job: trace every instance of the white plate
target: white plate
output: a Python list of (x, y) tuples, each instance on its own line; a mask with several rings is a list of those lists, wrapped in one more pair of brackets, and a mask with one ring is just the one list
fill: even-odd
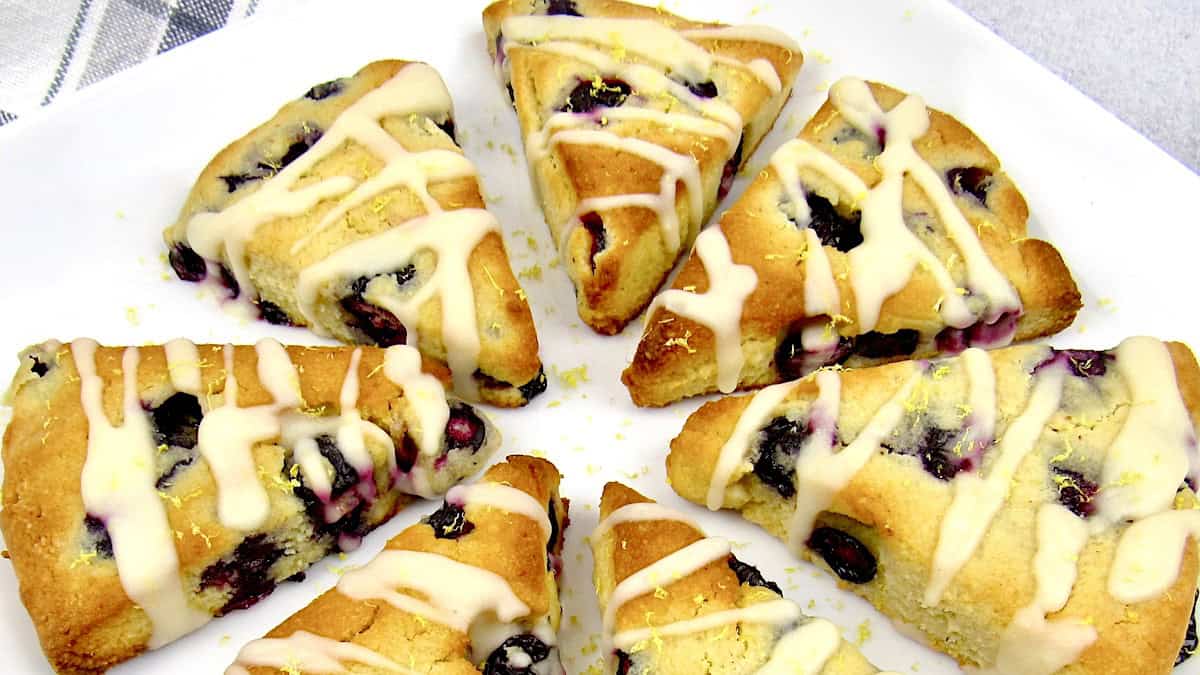
[[(379, 2), (311, 2), (219, 32), (95, 86), (44, 114), (0, 128), (0, 199), (4, 236), (0, 256), (6, 320), (0, 326), (0, 351), (12, 351), (50, 337), (92, 336), (110, 344), (157, 342), (181, 335), (200, 341), (252, 341), (270, 335), (295, 344), (321, 342), (305, 331), (241, 322), (223, 313), (211, 298), (197, 299), (196, 287), (168, 277), (159, 233), (175, 216), (196, 174), (215, 152), (317, 82), (352, 73), (371, 59), (424, 59), (440, 70), (454, 95), (460, 139), (480, 174), (517, 270), (541, 263), (544, 279), (523, 281), (535, 313), (552, 388), (525, 411), (489, 411), (505, 433), (504, 453), (545, 453), (566, 474), (562, 492), (572, 500), (572, 525), (567, 534), (566, 617), (561, 641), (568, 673), (579, 673), (597, 661), (598, 618), (584, 536), (594, 527), (602, 483), (617, 479), (700, 518), (711, 534), (736, 539), (740, 557), (757, 565), (811, 612), (831, 618), (882, 668), (925, 673), (957, 673), (953, 663), (900, 636), (885, 619), (808, 565), (793, 561), (781, 544), (729, 514), (711, 515), (676, 498), (665, 482), (663, 461), (668, 444), (699, 400), (649, 412), (634, 408), (617, 377), (635, 348), (640, 321), (615, 338), (598, 337), (580, 323), (564, 273), (548, 266), (554, 252), (529, 186), (515, 119), (490, 69), (479, 21), (483, 1)], [(930, 104), (957, 116), (985, 139), (1023, 190), (1033, 215), (1032, 233), (1058, 244), (1081, 286), (1088, 306), (1058, 344), (1109, 347), (1132, 332), (1184, 340), (1197, 334), (1198, 320), (1184, 303), (1197, 285), (1195, 212), (1185, 207), (1200, 191), (1197, 177), (1065, 84), (949, 5), (937, 0), (768, 3), (691, 0), (666, 5), (696, 18), (772, 24), (801, 39), (807, 60), (779, 123), (749, 164), (758, 168), (824, 101), (827, 84), (848, 73), (922, 93)], [(392, 535), (435, 507), (418, 503), (368, 538), (358, 554), (320, 563), (302, 584), (287, 584), (256, 607), (213, 622), (188, 638), (115, 669), (121, 673), (219, 673), (244, 642), (259, 636), (335, 582), (333, 567), (365, 562)], [(9, 672), (49, 673), (10, 573), (0, 569), (0, 646)], [(572, 389), (553, 373), (586, 365), (588, 381)], [(16, 359), (0, 362), (0, 380), (7, 382)], [(1200, 658), (1180, 671), (1200, 673)]]

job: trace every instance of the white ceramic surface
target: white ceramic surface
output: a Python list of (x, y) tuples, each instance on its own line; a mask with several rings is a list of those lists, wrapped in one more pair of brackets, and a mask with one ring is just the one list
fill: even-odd
[[(523, 280), (539, 329), (551, 389), (524, 411), (489, 411), (506, 436), (502, 452), (545, 454), (566, 474), (561, 492), (572, 500), (572, 525), (567, 534), (563, 652), (568, 673), (581, 673), (598, 660), (598, 613), (590, 581), (591, 563), (584, 537), (595, 525), (599, 490), (606, 480), (620, 480), (697, 517), (711, 532), (737, 541), (738, 556), (759, 566), (810, 613), (834, 619), (879, 667), (925, 674), (958, 672), (951, 662), (899, 635), (885, 619), (810, 566), (793, 561), (780, 544), (730, 514), (711, 514), (682, 502), (665, 484), (663, 462), (667, 445), (699, 400), (651, 412), (634, 408), (618, 378), (637, 342), (640, 321), (615, 338), (598, 337), (578, 321), (569, 284), (553, 260), (549, 236), (530, 191), (515, 119), (491, 73), (478, 16), (483, 0), (306, 2), (206, 37), (91, 88), (45, 115), (0, 127), (0, 279), (4, 282), (0, 351), (15, 352), (29, 343), (87, 335), (111, 344), (158, 342), (181, 335), (203, 342), (250, 342), (267, 335), (295, 343), (320, 343), (308, 332), (239, 321), (167, 273), (160, 230), (173, 220), (196, 174), (216, 151), (315, 83), (346, 75), (375, 58), (427, 60), (442, 72), (455, 98), (459, 138), (479, 170), (517, 271), (540, 263), (542, 280)], [(691, 0), (665, 3), (693, 17), (776, 25), (801, 40), (807, 60), (780, 121), (751, 161), (749, 175), (817, 109), (830, 82), (850, 73), (922, 93), (930, 104), (958, 116), (991, 145), (1028, 198), (1033, 233), (1059, 245), (1080, 284), (1088, 307), (1055, 344), (1108, 347), (1132, 332), (1186, 340), (1200, 332), (1189, 298), (1199, 279), (1194, 254), (1199, 219), (1189, 201), (1200, 194), (1200, 179), (1104, 111), (946, 3), (936, 0), (795, 1), (770, 3)], [(220, 673), (243, 643), (260, 635), (334, 583), (337, 568), (364, 563), (392, 535), (436, 507), (418, 503), (368, 538), (360, 552), (319, 564), (302, 584), (287, 584), (258, 606), (214, 622), (180, 642), (125, 664), (114, 673)], [(6, 563), (0, 562), (0, 646), (5, 672), (49, 673)], [(555, 373), (586, 366), (586, 378), (573, 388)], [(7, 381), (17, 361), (0, 359), (0, 380)], [(1179, 671), (1200, 673), (1200, 658)], [(739, 196), (743, 180), (725, 202)]]

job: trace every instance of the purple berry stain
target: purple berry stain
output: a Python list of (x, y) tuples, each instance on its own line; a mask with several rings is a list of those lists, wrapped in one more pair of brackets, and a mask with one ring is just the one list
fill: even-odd
[(728, 560), (728, 565), (734, 572), (740, 584), (744, 584), (756, 587), (766, 588), (777, 594), (782, 596), (782, 592), (779, 586), (775, 583), (765, 579), (759, 570), (755, 567), (741, 561), (735, 556), (731, 554)]
[(808, 193), (806, 199), (810, 214), (810, 221), (808, 225), (817, 235), (823, 245), (832, 247), (841, 252), (848, 252), (863, 243), (864, 239), (861, 230), (861, 212), (855, 212), (849, 216), (842, 216), (829, 200), (814, 193)]
[(590, 256), (589, 258), (592, 271), (594, 272), (596, 268), (596, 256), (607, 248), (607, 238), (602, 217), (597, 212), (589, 212), (580, 216), (580, 222), (583, 228), (589, 233), (591, 240)]
[(178, 277), (183, 281), (196, 282), (204, 280), (207, 275), (207, 262), (185, 243), (176, 243), (170, 249), (168, 255), (169, 262)]
[(728, 194), (731, 189), (742, 160), (744, 138), (740, 138), (733, 154), (724, 166), (722, 176), (719, 184), (717, 196), (718, 201), (722, 199)]
[(1093, 502), (1099, 490), (1098, 484), (1086, 478), (1082, 473), (1072, 470), (1053, 466), (1051, 478), (1058, 491), (1058, 499), (1060, 503), (1081, 518), (1087, 518), (1095, 513), (1096, 506)]
[(226, 603), (215, 615), (222, 616), (234, 610), (250, 607), (274, 590), (277, 582), (270, 576), (270, 569), (284, 554), (284, 550), (268, 540), (266, 534), (258, 534), (247, 538), (228, 556), (202, 571), (200, 582), (201, 589), (215, 587), (229, 590), (230, 594)]
[(947, 173), (947, 180), (953, 193), (963, 195), (971, 195), (982, 204), (986, 204), (987, 195), (992, 183), (992, 173), (986, 169), (979, 167), (960, 167), (951, 169)]

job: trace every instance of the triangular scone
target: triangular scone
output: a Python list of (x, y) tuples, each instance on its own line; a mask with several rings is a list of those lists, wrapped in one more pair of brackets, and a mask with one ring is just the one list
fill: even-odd
[(489, 49), (516, 108), (535, 188), (567, 273), (575, 286), (580, 317), (599, 333), (615, 334), (642, 311), (729, 188), (739, 167), (747, 160), (776, 119), (803, 60), (797, 44), (773, 28), (692, 22), (659, 9), (613, 0), (499, 0), (485, 10), (483, 20)]
[(594, 582), (604, 616), (603, 634), (607, 673), (622, 675), (689, 675), (702, 672), (710, 675), (871, 674), (878, 672), (854, 647), (843, 640), (837, 627), (827, 620), (806, 618), (794, 602), (784, 599), (778, 585), (764, 579), (758, 570), (733, 556), (728, 540), (705, 537), (700, 528), (683, 514), (662, 506), (620, 483), (607, 483), (602, 494), (599, 525), (590, 538), (594, 557)]
[(1197, 583), (1200, 512), (1194, 489), (1198, 470), (1195, 428), (1200, 415), (1200, 369), (1186, 345), (1133, 337), (1111, 351), (1056, 350), (1043, 346), (1017, 346), (988, 353), (975, 347), (952, 359), (908, 362), (842, 372), (827, 369), (801, 381), (771, 386), (752, 396), (723, 398), (699, 408), (674, 441), (667, 465), (669, 480), (679, 495), (713, 509), (732, 508), (787, 542), (795, 553), (830, 568), (847, 587), (963, 664), (996, 675), (1169, 673), (1187, 632)]
[(415, 494), (434, 498), (477, 469), (500, 444), (499, 433), (471, 406), (446, 398), (440, 381), (422, 372), (419, 354), (411, 347), (285, 347), (269, 339), (252, 346), (195, 345), (184, 340), (148, 347), (103, 347), (83, 338), (66, 346), (52, 341), (25, 350), (8, 398), (14, 410), (3, 441), (4, 479), (0, 525), (22, 596), (48, 658), (58, 673), (98, 673), (145, 650), (160, 647), (227, 612), (249, 606), (329, 553), (356, 547), (364, 534), (388, 519)]
[(557, 580), (564, 530), (568, 523), (567, 502), (558, 496), (559, 474), (550, 462), (526, 456), (510, 456), (507, 461), (489, 469), (478, 484), (453, 488), (442, 508), (389, 541), (383, 552), (365, 566), (346, 572), (337, 585), (271, 631), (266, 637), (246, 645), (226, 675), (264, 675), (268, 673), (398, 673), (558, 675), (563, 672), (556, 645), (561, 613)]
[(1026, 202), (990, 151), (973, 133), (949, 115), (925, 107), (922, 99), (876, 83), (846, 78), (832, 86), (828, 100), (796, 139), (782, 146), (738, 202), (702, 235), (671, 289), (659, 295), (648, 312), (646, 330), (624, 380), (636, 404), (655, 406), (697, 394), (763, 385), (799, 377), (825, 364), (863, 366), (979, 346), (988, 348), (1056, 333), (1070, 324), (1080, 306), (1079, 293), (1058, 252), (1048, 243), (1026, 236)]
[(456, 394), (503, 406), (520, 406), (545, 389), (534, 325), (523, 292), (512, 273), (496, 218), (486, 211), (474, 167), (455, 143), (452, 103), (438, 72), (423, 63), (380, 61), (366, 66), (355, 75), (315, 86), (302, 97), (284, 106), (274, 117), (220, 152), (201, 173), (176, 222), (164, 232), (170, 263), (182, 280), (212, 282), (220, 296), (272, 323), (301, 325), (349, 344), (416, 345), (430, 364), (452, 373)]

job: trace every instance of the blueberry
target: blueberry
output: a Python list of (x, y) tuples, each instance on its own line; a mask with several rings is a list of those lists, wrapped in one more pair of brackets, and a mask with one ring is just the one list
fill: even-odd
[(956, 456), (954, 450), (962, 433), (958, 430), (949, 430), (931, 426), (926, 429), (918, 451), (924, 470), (940, 480), (949, 481), (961, 470), (970, 468), (971, 460)]
[(567, 102), (559, 111), (578, 113), (588, 113), (598, 107), (614, 108), (622, 105), (632, 92), (631, 86), (622, 80), (614, 78), (604, 78), (598, 82), (591, 80), (580, 80), (568, 96)]
[(947, 173), (947, 180), (952, 190), (958, 194), (969, 194), (973, 196), (981, 203), (986, 204), (987, 195), (993, 181), (991, 171), (978, 167), (951, 168)]
[(194, 448), (197, 442), (198, 430), (203, 414), (198, 398), (188, 393), (179, 392), (171, 396), (151, 411), (154, 428), (154, 436), (156, 444), (186, 448)]
[(256, 163), (254, 167), (245, 173), (219, 176), (219, 178), (226, 183), (227, 191), (232, 193), (246, 183), (271, 177), (280, 170), (293, 162), (319, 141), (322, 135), (320, 130), (306, 127), (307, 130), (293, 140), (280, 158), (274, 162), (265, 161)]
[(935, 345), (939, 351), (952, 354), (956, 354), (972, 346), (982, 346), (986, 348), (1005, 344), (1015, 335), (1019, 312), (1004, 312), (991, 323), (981, 320), (964, 329), (948, 327), (939, 332), (935, 338)]
[(731, 554), (728, 559), (728, 565), (734, 572), (740, 584), (747, 584), (751, 586), (767, 588), (777, 594), (782, 596), (782, 591), (776, 583), (766, 580), (757, 568), (741, 561), (735, 556)]
[(230, 555), (205, 569), (201, 574), (200, 585), (202, 589), (217, 587), (230, 590), (230, 595), (224, 606), (216, 612), (216, 616), (222, 616), (234, 610), (250, 607), (274, 590), (277, 582), (270, 576), (270, 568), (286, 553), (283, 549), (268, 540), (266, 534), (258, 534), (245, 539)]
[(802, 332), (798, 329), (789, 333), (780, 344), (775, 353), (776, 365), (783, 378), (787, 380), (799, 378), (820, 367), (845, 361), (853, 352), (854, 341), (850, 338), (840, 335), (836, 347), (825, 358), (820, 358), (818, 353), (805, 351), (802, 341)]
[(631, 673), (633, 665), (631, 655), (621, 650), (616, 650), (615, 654), (617, 658), (617, 662), (616, 675), (628, 675)]
[[(545, 660), (550, 656), (551, 648), (535, 636), (531, 634), (519, 634), (508, 638), (488, 656), (483, 669), (484, 675), (534, 675), (541, 669), (536, 669), (532, 666)], [(510, 664), (510, 657), (517, 653), (525, 656), (518, 661), (519, 665)]]
[(555, 503), (552, 497), (547, 504), (548, 517), (551, 527), (551, 531), (547, 543), (546, 549), (548, 554), (553, 554), (557, 546), (560, 533), (560, 529), (557, 517)]
[(881, 152), (881, 147), (878, 143), (878, 138), (869, 136), (853, 126), (846, 126), (836, 132), (832, 139), (832, 143), (839, 144), (855, 141), (862, 141), (866, 147), (865, 154), (869, 157), (877, 156)]
[(345, 79), (338, 79), (315, 85), (304, 94), (305, 98), (318, 101), (341, 93), (344, 89)]
[(276, 172), (273, 168), (267, 165), (260, 163), (246, 173), (226, 175), (219, 176), (220, 180), (224, 181), (226, 185), (227, 191), (231, 193), (240, 188), (243, 184), (272, 176)]
[(832, 247), (841, 252), (848, 252), (864, 242), (861, 230), (861, 212), (856, 212), (847, 217), (841, 215), (829, 200), (810, 192), (806, 198), (810, 213), (809, 227), (814, 230), (823, 245)]
[(741, 138), (733, 154), (723, 167), (723, 171), (719, 186), (717, 195), (718, 201), (722, 199), (728, 194), (732, 187), (737, 171), (741, 164), (742, 160), (744, 138)]
[(453, 118), (448, 115), (444, 121), (443, 121), (435, 125), (445, 133), (457, 144), (455, 123)]
[(306, 132), (291, 144), (279, 160), (277, 168), (281, 169), (287, 166), (304, 154), (307, 150), (317, 143), (322, 136), (322, 132), (314, 129)]
[(485, 441), (486, 431), (484, 423), (471, 407), (463, 403), (456, 403), (451, 407), (450, 414), (445, 431), (445, 444), (449, 450), (464, 448), (470, 448), (472, 452), (478, 451)]
[(548, 385), (546, 376), (544, 372), (544, 368), (540, 368), (536, 376), (525, 384), (520, 386), (519, 390), (526, 402), (532, 401), (535, 397), (546, 391)]
[(1052, 467), (1052, 479), (1057, 488), (1059, 502), (1081, 518), (1086, 518), (1094, 514), (1096, 507), (1093, 501), (1099, 489), (1098, 484), (1086, 478), (1079, 472), (1059, 467)]
[(33, 362), (29, 369), (40, 378), (45, 376), (50, 371), (50, 365), (40, 360), (37, 355), (31, 354), (28, 356)]
[(403, 473), (407, 473), (411, 471), (416, 462), (419, 455), (419, 449), (412, 437), (406, 434), (403, 440), (396, 448), (395, 454), (398, 470)]
[(295, 325), (285, 311), (275, 303), (261, 298), (259, 298), (255, 303), (261, 318), (271, 324), (283, 326), (293, 326)]
[(590, 262), (593, 273), (596, 268), (596, 256), (607, 248), (607, 244), (606, 229), (605, 231), (603, 220), (599, 214), (595, 212), (589, 212), (580, 216), (580, 221), (583, 226), (591, 237)]
[(1034, 369), (1035, 373), (1048, 366), (1055, 363), (1064, 363), (1074, 376), (1083, 378), (1102, 377), (1107, 373), (1107, 362), (1116, 358), (1111, 354), (1106, 352), (1091, 350), (1073, 349), (1061, 350), (1051, 349), (1051, 356), (1039, 363)]
[(874, 556), (863, 543), (854, 537), (840, 530), (829, 527), (818, 527), (813, 532), (806, 545), (819, 555), (841, 579), (854, 584), (864, 584), (874, 579), (877, 571), (877, 563)]
[(466, 518), (465, 513), (461, 507), (445, 502), (441, 507), (422, 521), (431, 527), (435, 538), (455, 540), (462, 536), (470, 533), (476, 526)]
[(334, 471), (332, 490), (334, 496), (341, 494), (357, 485), (360, 479), (357, 469), (348, 462), (337, 446), (334, 438), (328, 435), (322, 435), (315, 438), (319, 452), (330, 464)]
[(909, 356), (916, 350), (920, 336), (916, 330), (910, 329), (902, 329), (892, 333), (881, 333), (873, 331), (859, 335), (855, 340), (853, 352), (867, 358), (888, 358), (898, 356)]
[(807, 424), (789, 419), (783, 416), (774, 418), (760, 433), (760, 439), (756, 456), (753, 463), (754, 473), (761, 481), (774, 489), (784, 498), (790, 498), (795, 495), (794, 470), (797, 457), (803, 443), (809, 435), (810, 431)]
[(511, 102), (515, 105), (515, 95), (514, 90), (511, 83), (506, 84), (506, 89)]
[[(340, 305), (353, 319), (350, 324), (363, 332), (369, 338), (380, 346), (390, 346), (406, 343), (407, 331), (402, 322), (390, 312), (366, 301), (364, 295), (369, 282), (376, 277), (360, 276), (351, 283), (351, 294), (340, 299)], [(416, 277), (416, 268), (410, 264), (390, 274), (395, 279), (398, 286), (403, 286)]]
[(204, 259), (185, 243), (176, 243), (170, 248), (168, 256), (169, 263), (179, 278), (184, 281), (199, 282), (207, 277), (207, 265)]
[(578, 10), (574, 0), (548, 0), (547, 15), (563, 15), (581, 17), (582, 15)]
[(686, 85), (687, 89), (695, 95), (702, 98), (714, 98), (718, 96), (718, 89), (714, 82), (708, 81), (697, 83), (688, 82)]
[(113, 547), (111, 538), (106, 526), (102, 520), (89, 514), (85, 516), (84, 523), (87, 535), (87, 539), (90, 544), (92, 549), (97, 553), (99, 557), (109, 559), (113, 558)]
[(236, 298), (240, 296), (240, 285), (236, 278), (229, 268), (222, 264), (218, 265), (220, 278), (222, 285), (226, 287), (230, 292), (230, 298)]
[(1184, 641), (1179, 651), (1175, 665), (1178, 666), (1188, 659), (1196, 652), (1200, 642), (1197, 637), (1197, 629), (1195, 616), (1197, 600), (1200, 600), (1200, 592), (1194, 598), (1193, 607), (1190, 618)]

